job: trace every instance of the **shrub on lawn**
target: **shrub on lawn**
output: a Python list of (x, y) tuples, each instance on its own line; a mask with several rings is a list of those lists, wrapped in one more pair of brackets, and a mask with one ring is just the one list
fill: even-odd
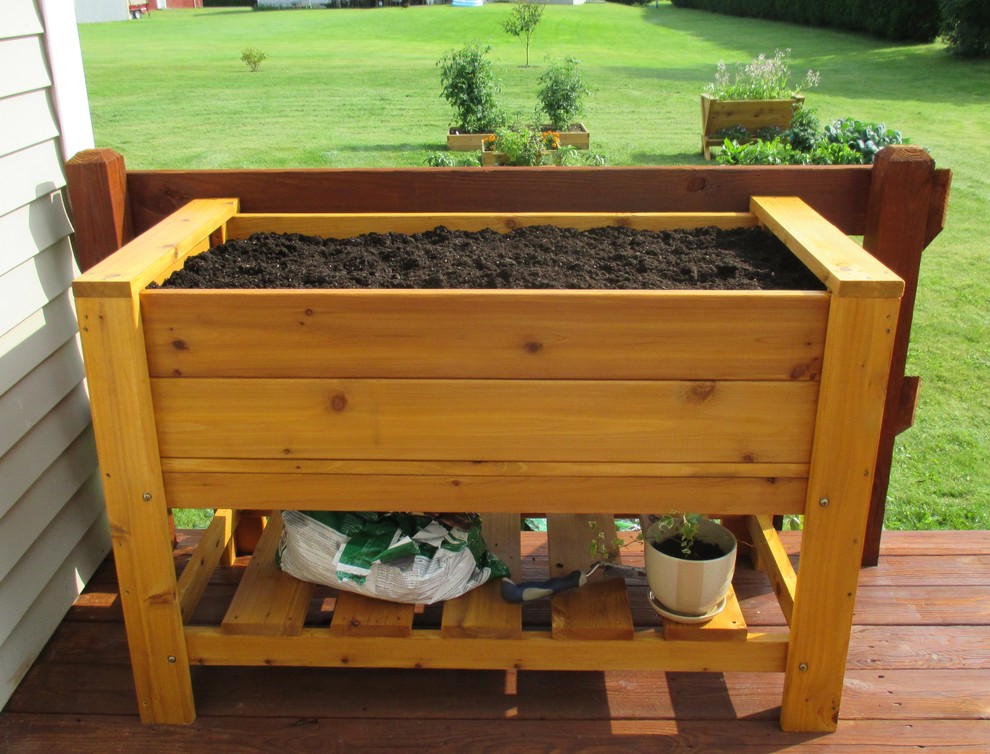
[(493, 67), (488, 55), (491, 50), (490, 46), (483, 47), (476, 41), (458, 50), (448, 51), (437, 63), (441, 70), (441, 96), (445, 98), (454, 110), (454, 127), (467, 133), (481, 133), (492, 132), (506, 122), (506, 115), (497, 102), (497, 95), (501, 88), (500, 82), (496, 79)]
[(249, 47), (242, 51), (241, 59), (249, 68), (250, 72), (257, 72), (260, 68), (262, 63), (267, 57), (266, 53), (257, 48)]
[(538, 94), (541, 110), (547, 115), (549, 124), (553, 129), (566, 131), (582, 111), (582, 97), (590, 91), (577, 68), (580, 62), (570, 56), (560, 62), (551, 62), (540, 78), (540, 87)]
[(990, 56), (990, 2), (986, 0), (940, 0), (941, 16), (941, 35), (954, 53), (965, 56)]

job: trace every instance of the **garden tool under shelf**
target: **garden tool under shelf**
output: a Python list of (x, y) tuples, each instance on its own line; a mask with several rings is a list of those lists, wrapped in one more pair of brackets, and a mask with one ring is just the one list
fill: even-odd
[(599, 560), (586, 572), (575, 570), (564, 576), (535, 581), (527, 581), (518, 584), (507, 578), (503, 579), (500, 586), (500, 595), (506, 602), (513, 603), (528, 602), (546, 597), (571, 589), (583, 586), (591, 575), (600, 569), (605, 578), (618, 578), (646, 580), (645, 569)]

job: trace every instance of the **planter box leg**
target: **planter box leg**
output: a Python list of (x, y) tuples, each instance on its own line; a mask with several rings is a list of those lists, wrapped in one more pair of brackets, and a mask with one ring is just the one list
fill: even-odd
[(832, 297), (805, 513), (805, 527), (799, 566), (800, 577), (795, 594), (780, 727), (789, 731), (833, 731), (837, 723), (865, 531), (899, 302), (897, 298)]
[(92, 412), (126, 628), (141, 720), (147, 723), (189, 724), (196, 718), (172, 552), (167, 505), (164, 491), (140, 317), (137, 298), (79, 298), (77, 308), (91, 400)]

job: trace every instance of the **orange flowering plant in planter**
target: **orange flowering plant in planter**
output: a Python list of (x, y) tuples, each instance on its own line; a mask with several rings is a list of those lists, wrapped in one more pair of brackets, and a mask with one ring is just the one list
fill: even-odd
[[(553, 131), (541, 131), (527, 126), (511, 125), (496, 129), (494, 133), (484, 138), (482, 160), (483, 164), (497, 164), (517, 166), (537, 166), (553, 163), (553, 154), (560, 146), (559, 132)], [(489, 155), (487, 161), (484, 155)]]

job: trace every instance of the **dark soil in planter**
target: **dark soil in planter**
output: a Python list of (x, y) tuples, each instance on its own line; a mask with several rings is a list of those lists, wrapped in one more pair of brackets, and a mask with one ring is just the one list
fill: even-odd
[(682, 551), (681, 536), (674, 536), (658, 542), (650, 542), (655, 549), (668, 556), (687, 560), (714, 560), (727, 554), (716, 544), (697, 540), (693, 543), (690, 556), (686, 556)]
[(370, 234), (348, 239), (327, 239), (291, 234), (260, 233), (244, 240), (231, 241), (192, 258), (162, 285), (171, 288), (420, 288), (590, 289), (823, 290), (823, 286), (773, 235), (756, 228), (724, 230), (712, 228), (684, 231), (638, 231), (614, 226), (583, 231), (541, 226), (518, 229), (510, 233), (454, 231), (441, 227), (419, 234)]

